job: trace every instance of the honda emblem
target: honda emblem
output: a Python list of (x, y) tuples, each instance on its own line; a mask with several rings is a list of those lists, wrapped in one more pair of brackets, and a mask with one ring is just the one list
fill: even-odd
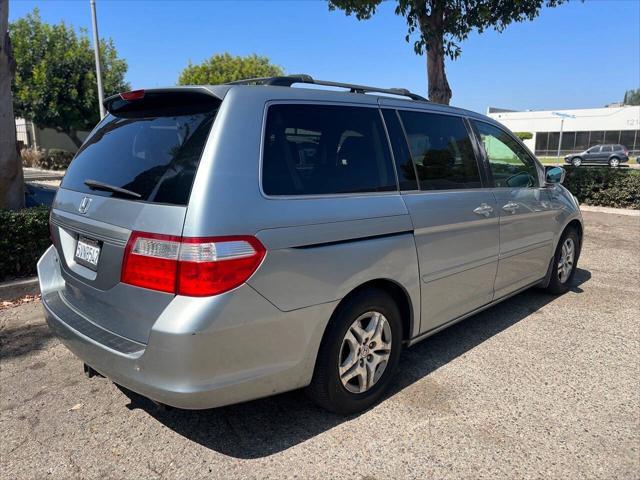
[(91, 202), (91, 198), (85, 196), (82, 200), (78, 209), (79, 213), (84, 214), (88, 212)]

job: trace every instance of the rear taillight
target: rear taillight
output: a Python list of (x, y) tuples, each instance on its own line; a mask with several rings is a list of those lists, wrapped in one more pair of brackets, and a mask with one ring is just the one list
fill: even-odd
[(241, 236), (193, 238), (161, 235), (139, 232), (133, 232), (127, 244), (122, 267), (121, 281), (128, 284), (166, 292), (189, 296), (209, 296), (219, 294), (232, 289), (242, 284), (256, 271), (267, 251), (255, 237)]

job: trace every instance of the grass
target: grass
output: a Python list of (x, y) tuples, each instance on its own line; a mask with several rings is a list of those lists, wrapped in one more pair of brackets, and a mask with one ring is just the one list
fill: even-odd
[(558, 164), (563, 165), (565, 164), (564, 159), (563, 157), (537, 157), (540, 162), (544, 165), (553, 165)]

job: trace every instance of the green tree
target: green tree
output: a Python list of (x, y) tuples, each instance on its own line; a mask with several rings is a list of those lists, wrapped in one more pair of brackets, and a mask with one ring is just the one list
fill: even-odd
[(228, 53), (214, 55), (200, 64), (194, 65), (190, 61), (188, 65), (181, 73), (178, 80), (178, 85), (194, 85), (219, 84), (244, 79), (284, 75), (283, 69), (279, 66), (271, 64), (268, 58), (254, 54), (247, 56), (233, 56)]
[[(9, 28), (16, 65), (16, 71), (13, 84), (15, 114), (29, 119), (39, 126), (53, 128), (65, 133), (80, 147), (81, 142), (76, 131), (90, 129), (99, 121), (99, 110), (94, 55), (86, 30), (82, 29), (78, 32), (63, 22), (53, 25), (42, 22), (38, 9), (11, 24)], [(100, 43), (101, 63), (105, 96), (131, 89), (124, 79), (127, 68), (126, 60), (118, 58), (113, 41), (101, 39)]]
[[(421, 55), (426, 52), (427, 60), (428, 94), (431, 101), (443, 104), (449, 104), (452, 94), (445, 72), (445, 58), (456, 59), (461, 53), (460, 42), (464, 41), (472, 31), (482, 32), (490, 27), (500, 32), (513, 22), (520, 22), (534, 19), (544, 5), (554, 7), (567, 0), (396, 0), (395, 14), (406, 18), (408, 29), (405, 39), (408, 43), (418, 34), (413, 46), (416, 54)], [(341, 9), (348, 15), (354, 14), (359, 21), (371, 18), (375, 13), (382, 0), (328, 0), (330, 10)]]
[(625, 105), (640, 105), (640, 89), (637, 89), (633, 90), (629, 90), (625, 92), (625, 94), (623, 102)]
[(0, 0), (0, 209), (6, 208), (15, 209), (21, 208), (24, 204), (23, 177), (23, 172), (17, 149), (15, 122), (12, 102), (11, 83), (15, 68), (15, 64), (13, 59), (10, 38), (8, 34), (8, 13), (9, 5), (8, 0)]

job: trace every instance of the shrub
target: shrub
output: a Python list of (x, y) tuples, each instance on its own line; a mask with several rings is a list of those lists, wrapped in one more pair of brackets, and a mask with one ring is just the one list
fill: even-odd
[(577, 168), (565, 166), (567, 173), (564, 185), (568, 190), (578, 198), (579, 202), (589, 205), (626, 208), (640, 209), (640, 171), (624, 168), (623, 169), (582, 167)]
[(55, 149), (50, 149), (46, 155), (40, 160), (39, 164), (40, 168), (52, 170), (61, 170), (66, 169), (69, 165), (74, 155), (73, 153), (65, 150)]
[(33, 148), (24, 148), (20, 151), (22, 162), (24, 167), (38, 167), (41, 161), (45, 155), (45, 151), (41, 149)]
[(528, 140), (533, 138), (533, 133), (529, 132), (514, 132), (514, 133), (520, 140), (525, 141), (523, 140)]
[(41, 206), (16, 211), (6, 210), (0, 210), (0, 281), (8, 278), (32, 275), (36, 274), (36, 262), (50, 244), (48, 223), (49, 209)]

